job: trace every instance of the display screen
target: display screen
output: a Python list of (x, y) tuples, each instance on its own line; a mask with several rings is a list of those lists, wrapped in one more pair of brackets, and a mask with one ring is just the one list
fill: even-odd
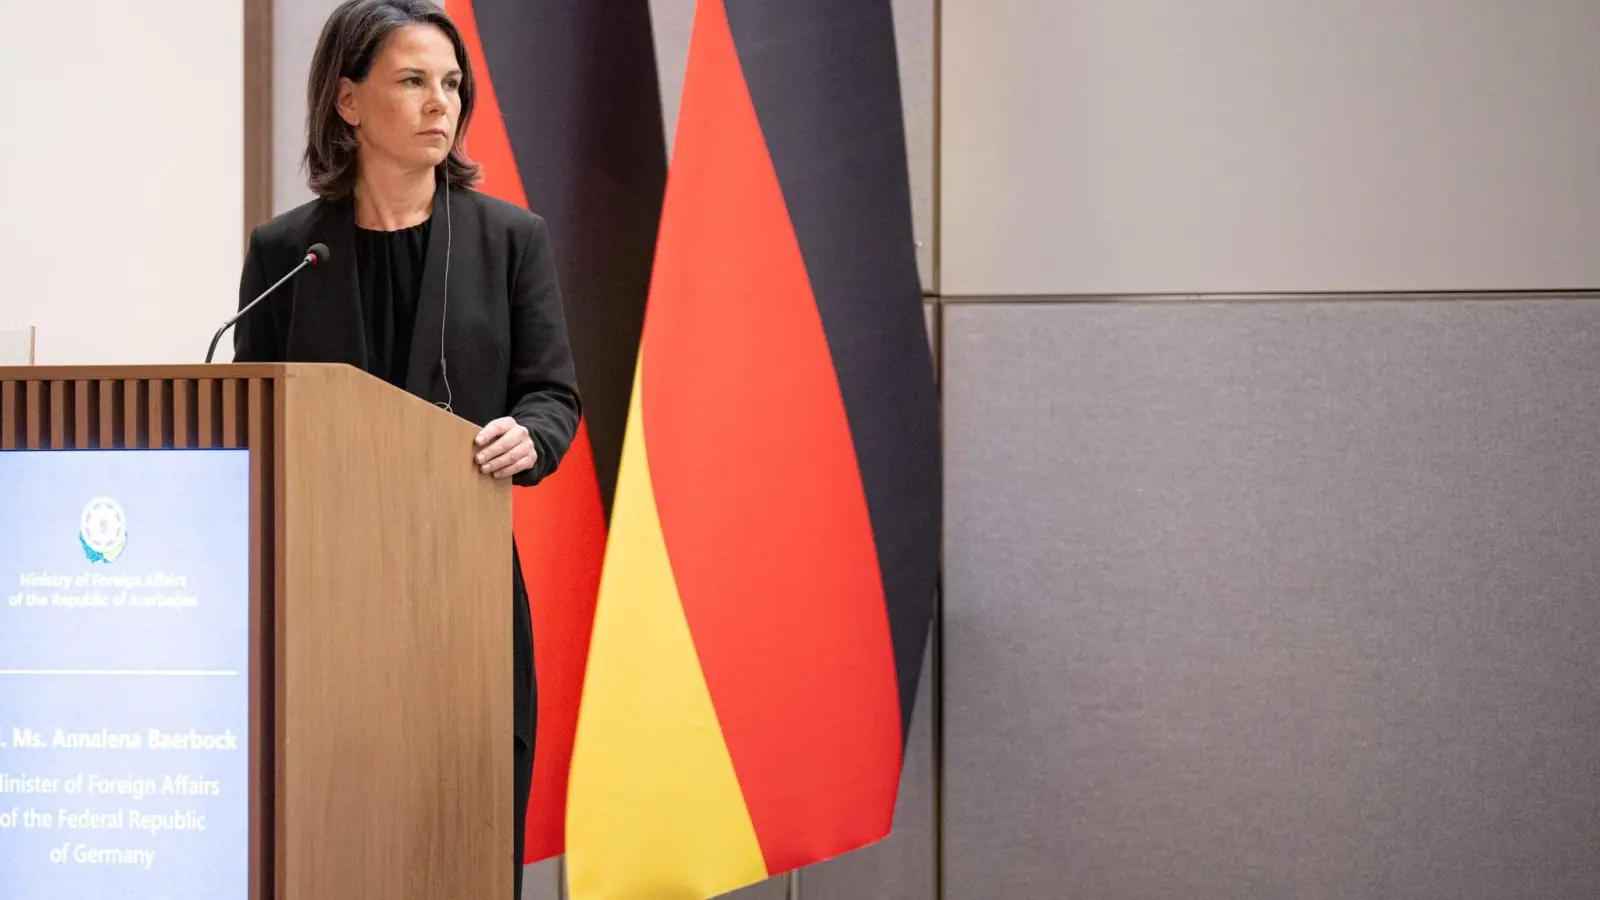
[(246, 450), (0, 451), (0, 837), (0, 900), (60, 898), (161, 898), (165, 900), (246, 900), (249, 874), (249, 462)]

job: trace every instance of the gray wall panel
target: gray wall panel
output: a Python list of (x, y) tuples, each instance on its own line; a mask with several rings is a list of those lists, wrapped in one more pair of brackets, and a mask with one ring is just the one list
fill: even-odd
[(1590, 0), (942, 0), (941, 291), (944, 295), (1556, 289), (1600, 287), (1600, 25), (1600, 9)]
[(720, 896), (725, 900), (785, 900), (786, 896), (787, 883), (783, 877), (779, 876)]
[(692, 34), (695, 0), (649, 0), (651, 13), (666, 138), (669, 154), (675, 135), (678, 113), (687, 65), (687, 55)]
[(943, 324), (948, 469), (944, 622), (944, 884), (948, 900), (1297, 897), (1382, 898), (1593, 898), (1600, 888), (1600, 524), (1600, 304), (1587, 299), (1306, 303), (946, 305)]
[(314, 199), (306, 184), (300, 160), (305, 148), (306, 91), (310, 64), (322, 26), (341, 0), (273, 0), (273, 190), (275, 215)]
[[(919, 273), (925, 292), (935, 292), (934, 159), (935, 37), (936, 19), (935, 0), (893, 0), (913, 211), (913, 224)], [(675, 130), (693, 24), (694, 0), (650, 0), (666, 131), (669, 150)]]
[(935, 220), (935, 105), (936, 99), (935, 49), (938, 12), (935, 0), (893, 0), (899, 73), (909, 172), (914, 236), (916, 240), (918, 270), (925, 292), (932, 294), (939, 291), (935, 265), (938, 235)]
[(561, 863), (561, 859), (547, 859), (524, 868), (522, 900), (562, 900), (563, 896)]

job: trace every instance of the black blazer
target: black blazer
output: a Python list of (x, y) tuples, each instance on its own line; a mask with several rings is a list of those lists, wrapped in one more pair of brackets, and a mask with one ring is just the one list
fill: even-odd
[[(447, 194), (442, 183), (435, 197), (405, 390), (433, 402), (446, 401), (446, 371), (452, 411), (479, 426), (507, 414), (528, 428), (539, 452), (536, 467), (512, 477), (515, 485), (534, 485), (555, 471), (574, 439), (581, 408), (550, 236), (543, 220), (530, 212), (469, 189), (454, 188)], [(252, 230), (240, 282), (241, 307), (299, 264), (309, 246), (320, 241), (330, 249), (328, 262), (303, 271), (235, 325), (234, 360), (240, 362), (342, 362), (364, 370), (367, 357), (356, 261), (354, 201), (318, 199), (281, 215)], [(514, 564), (516, 734), (531, 743), (533, 721), (531, 627), (520, 568)], [(462, 447), (464, 463), (475, 448)], [(445, 370), (440, 366), (441, 330)], [(448, 295), (445, 290), (448, 243)]]
[[(528, 428), (539, 450), (536, 467), (513, 477), (515, 485), (535, 485), (555, 470), (574, 438), (581, 408), (550, 237), (544, 220), (528, 211), (469, 189), (451, 189), (448, 213), (444, 186), (436, 192), (405, 390), (435, 403), (447, 400), (446, 373), (453, 412), (478, 425), (508, 414)], [(364, 370), (367, 357), (356, 263), (354, 202), (318, 199), (281, 215), (252, 230), (241, 279), (240, 305), (246, 304), (299, 263), (309, 245), (321, 241), (329, 247), (329, 262), (302, 272), (236, 323), (233, 358), (240, 362), (343, 362)], [(449, 246), (448, 295), (445, 290), (447, 242)], [(446, 369), (440, 370), (441, 331)]]

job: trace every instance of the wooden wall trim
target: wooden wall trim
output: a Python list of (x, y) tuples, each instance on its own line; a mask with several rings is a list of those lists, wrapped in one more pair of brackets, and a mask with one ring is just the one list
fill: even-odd
[(250, 229), (271, 218), (273, 211), (273, 108), (272, 93), (273, 51), (273, 0), (242, 0), (244, 15), (244, 205), (243, 240), (247, 241)]

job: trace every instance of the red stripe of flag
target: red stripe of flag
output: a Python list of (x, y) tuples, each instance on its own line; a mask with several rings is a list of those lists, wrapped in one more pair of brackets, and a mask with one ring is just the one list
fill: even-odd
[(890, 828), (901, 762), (900, 712), (894, 659), (872, 528), (845, 409), (811, 284), (719, 1), (701, 3), (708, 39), (695, 44), (694, 104), (683, 106), (674, 156), (672, 190), (694, 198), (661, 238), (644, 339), (641, 395), (651, 472), (665, 541), (694, 643), (768, 869), (774, 873), (816, 861), (882, 837)]
[[(513, 491), (513, 529), (530, 602), (538, 692), (538, 711), (532, 784), (523, 857), (529, 864), (564, 852), (564, 826), (569, 768), (606, 538), (606, 526), (586, 420), (580, 422), (575, 439), (557, 472), (534, 488)], [(471, 3), (466, 0), (447, 0), (446, 9), (461, 30), (477, 82), (477, 105), (467, 138), (468, 151), (484, 168), (483, 192), (527, 208), (522, 182), (502, 116)]]

